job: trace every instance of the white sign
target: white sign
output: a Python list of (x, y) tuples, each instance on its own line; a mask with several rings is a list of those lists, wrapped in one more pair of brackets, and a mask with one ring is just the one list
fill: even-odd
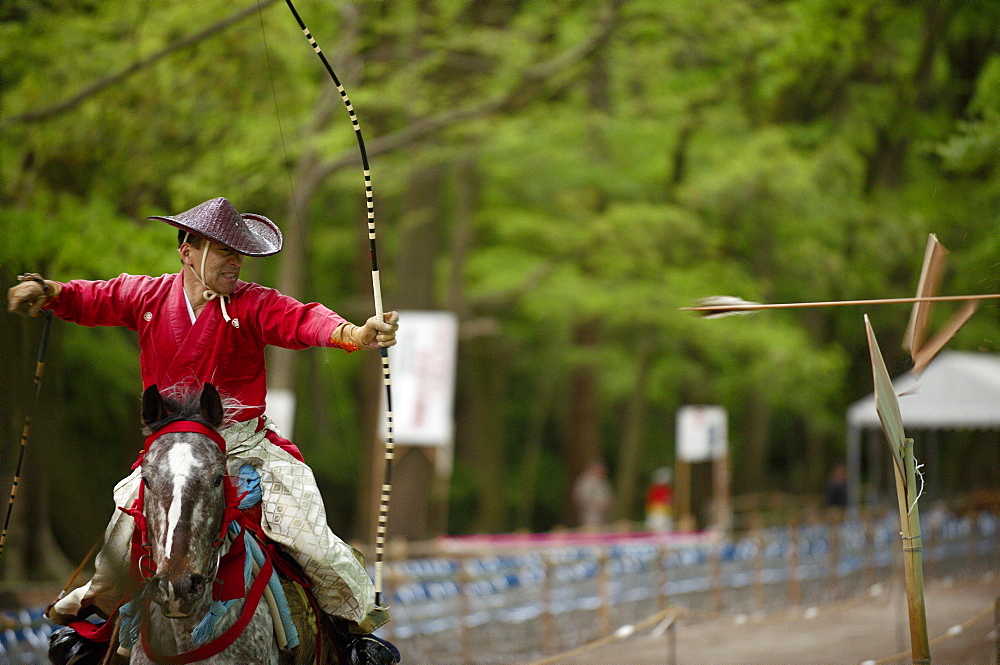
[[(394, 442), (407, 445), (446, 446), (452, 444), (454, 425), (453, 405), (458, 337), (458, 321), (455, 313), (442, 311), (400, 311), (399, 329), (397, 333), (397, 344), (389, 348)], [(385, 409), (383, 392), (383, 414)]]
[(266, 398), (266, 408), (268, 416), (277, 428), (281, 436), (292, 441), (294, 434), (293, 428), (295, 418), (296, 402), (295, 393), (287, 389), (269, 389)]
[(727, 435), (728, 424), (726, 408), (719, 406), (692, 405), (680, 407), (677, 414), (677, 460), (689, 462), (698, 462), (726, 457), (728, 444)]

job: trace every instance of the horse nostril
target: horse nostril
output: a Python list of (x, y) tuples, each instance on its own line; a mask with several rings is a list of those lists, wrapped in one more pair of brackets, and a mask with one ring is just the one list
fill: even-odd
[(180, 585), (183, 588), (178, 590), (181, 592), (191, 596), (198, 595), (205, 589), (205, 577), (199, 574), (191, 574), (182, 578)]

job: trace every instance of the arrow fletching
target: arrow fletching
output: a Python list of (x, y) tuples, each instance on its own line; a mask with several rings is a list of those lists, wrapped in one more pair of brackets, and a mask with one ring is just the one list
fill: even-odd
[(729, 316), (742, 316), (754, 313), (761, 308), (761, 304), (748, 301), (732, 296), (712, 296), (697, 300), (693, 308), (681, 308), (688, 311), (696, 311), (701, 318), (711, 319)]

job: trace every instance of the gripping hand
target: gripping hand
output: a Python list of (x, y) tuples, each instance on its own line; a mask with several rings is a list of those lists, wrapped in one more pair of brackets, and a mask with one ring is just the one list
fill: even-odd
[(386, 348), (396, 344), (396, 332), (398, 328), (398, 312), (385, 312), (382, 319), (376, 316), (370, 317), (362, 327), (346, 322), (340, 325), (331, 336), (332, 345), (351, 350), (356, 349), (367, 349)]
[(59, 296), (62, 286), (58, 283), (51, 280), (45, 280), (39, 275), (35, 273), (26, 273), (18, 277), (18, 284), (8, 289), (8, 312), (14, 312), (25, 317), (29, 316), (33, 317), (37, 316), (45, 305)]

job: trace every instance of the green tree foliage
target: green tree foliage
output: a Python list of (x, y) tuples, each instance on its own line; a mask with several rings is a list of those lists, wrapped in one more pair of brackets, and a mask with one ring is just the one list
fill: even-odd
[[(843, 410), (871, 388), (860, 310), (846, 307), (706, 322), (677, 310), (700, 296), (725, 294), (772, 302), (911, 295), (927, 234), (934, 231), (952, 252), (944, 293), (1000, 291), (1000, 190), (996, 163), (1000, 144), (1000, 7), (985, 0), (904, 3), (866, 0), (547, 2), (304, 2), (299, 9), (352, 95), (372, 156), (387, 306), (453, 308), (463, 319), (455, 480), (451, 488), (450, 530), (544, 528), (572, 519), (565, 502), (573, 474), (595, 453), (611, 462), (621, 517), (638, 518), (648, 472), (673, 460), (675, 410), (685, 403), (720, 403), (730, 411), (736, 491), (816, 492), (828, 465), (843, 454)], [(282, 6), (211, 2), (11, 2), (0, 7), (0, 60), (3, 70), (0, 272), (7, 283), (28, 268), (62, 279), (175, 271), (170, 229), (145, 216), (180, 211), (212, 196), (226, 195), (241, 209), (270, 215), (303, 244), (301, 293), (358, 320), (370, 309), (355, 139), (336, 93)], [(56, 325), (56, 392), (48, 405), (65, 413), (51, 449), (82, 458), (96, 449), (113, 451), (101, 465), (100, 482), (118, 476), (135, 446), (136, 346), (130, 334)], [(310, 395), (295, 436), (318, 472), (338, 532), (358, 532), (358, 477), (363, 471), (365, 363), (354, 357), (309, 350), (297, 374), (302, 393)], [(984, 305), (951, 346), (996, 352), (1000, 343), (996, 305)], [(897, 305), (870, 311), (894, 373), (908, 366), (897, 344), (909, 311)], [(50, 488), (61, 508), (82, 492), (104, 498), (111, 490), (77, 484), (80, 469), (49, 461)], [(103, 526), (103, 517), (71, 514), (72, 525), (56, 522), (57, 537), (74, 553)], [(274, 284), (278, 262), (250, 263), (249, 278)], [(416, 278), (430, 280), (418, 304), (392, 299), (413, 296)], [(23, 370), (23, 359), (3, 355), (4, 376)], [(61, 109), (60, 102), (107, 79), (107, 83)], [(8, 432), (21, 417), (13, 405), (4, 405)], [(483, 460), (508, 467), (491, 475)]]

